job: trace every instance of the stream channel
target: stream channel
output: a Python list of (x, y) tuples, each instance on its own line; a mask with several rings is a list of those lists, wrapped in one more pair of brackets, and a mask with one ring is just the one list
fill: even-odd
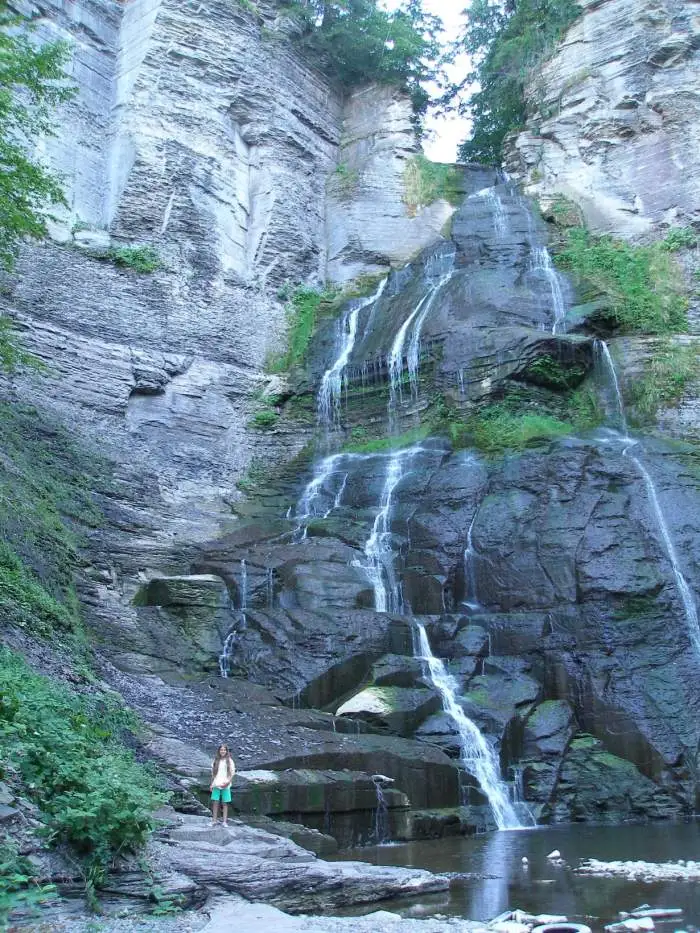
[[(488, 833), (467, 838), (456, 837), (356, 849), (343, 853), (343, 858), (360, 859), (380, 865), (408, 866), (461, 875), (453, 880), (449, 893), (381, 905), (406, 917), (424, 917), (440, 914), (487, 921), (509, 909), (520, 909), (537, 914), (566, 915), (570, 920), (585, 923), (595, 931), (618, 919), (618, 911), (630, 911), (642, 905), (683, 909), (683, 918), (655, 922), (658, 930), (692, 930), (700, 926), (700, 884), (692, 881), (667, 881), (650, 883), (577, 874), (575, 870), (584, 859), (666, 862), (700, 858), (700, 822), (682, 823), (544, 826), (534, 829)], [(562, 861), (555, 862), (546, 858), (554, 849), (561, 851)]]

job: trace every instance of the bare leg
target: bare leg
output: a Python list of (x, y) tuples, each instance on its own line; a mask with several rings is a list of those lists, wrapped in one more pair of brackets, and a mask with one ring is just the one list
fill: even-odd
[(218, 817), (219, 805), (219, 801), (212, 801), (212, 822), (216, 824)]
[(228, 810), (228, 804), (224, 802), (223, 804), (222, 802), (223, 818), (223, 824), (227, 826)]

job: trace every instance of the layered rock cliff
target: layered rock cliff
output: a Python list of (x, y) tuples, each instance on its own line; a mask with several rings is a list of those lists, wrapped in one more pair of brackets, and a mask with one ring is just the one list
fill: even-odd
[(683, 225), (699, 221), (700, 197), (697, 139), (699, 128), (698, 70), (700, 66), (700, 24), (695, 3), (625, 0), (581, 3), (582, 12), (529, 89), (529, 101), (534, 112), (526, 130), (515, 138), (505, 167), (525, 183), (527, 192), (538, 196), (565, 195), (581, 206), (590, 228), (627, 237), (648, 234), (661, 225)]
[[(418, 152), (407, 99), (388, 88), (368, 87), (346, 96), (294, 47), (292, 24), (277, 4), (155, 2), (36, 4), (43, 34), (69, 38), (78, 96), (64, 111), (46, 154), (66, 177), (69, 211), (52, 225), (52, 241), (26, 250), (0, 301), (48, 372), (3, 376), (2, 393), (69, 427), (87, 456), (97, 452), (108, 464), (98, 492), (105, 522), (90, 532), (80, 591), (104, 677), (140, 712), (151, 731), (147, 749), (174, 775), (182, 808), (197, 807), (190, 792), (206, 785), (207, 749), (231, 734), (239, 765), (238, 794), (244, 808), (331, 833), (342, 844), (378, 838), (375, 813), (383, 780), (388, 834), (405, 838), (492, 826), (492, 816), (436, 679), (415, 641), (419, 626), (455, 683), (461, 709), (479, 729), (505, 783), (524, 787), (534, 816), (546, 820), (666, 817), (694, 810), (698, 786), (697, 592), (697, 451), (665, 440), (627, 437), (620, 411), (606, 411), (600, 355), (587, 318), (567, 319), (575, 290), (554, 269), (546, 249), (548, 228), (517, 188), (492, 167), (467, 166), (454, 173), (461, 203), (405, 204), (404, 174)], [(673, 108), (696, 52), (686, 6), (633, 17), (624, 0), (590, 6), (545, 71), (544, 122), (520, 137), (509, 167), (540, 195), (567, 195), (582, 207), (592, 227), (632, 235), (694, 219), (695, 154), (688, 146), (688, 119)], [(293, 372), (270, 376), (264, 362), (285, 344), (288, 287), (329, 281), (355, 287), (318, 324), (305, 357)], [(120, 247), (150, 248), (158, 266), (144, 276), (117, 261)], [(276, 409), (271, 431), (254, 422), (262, 398)], [(644, 33), (644, 63), (634, 42)]]

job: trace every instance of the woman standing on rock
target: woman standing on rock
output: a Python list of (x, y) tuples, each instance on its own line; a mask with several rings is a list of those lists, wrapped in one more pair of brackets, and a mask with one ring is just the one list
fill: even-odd
[(210, 786), (212, 805), (212, 825), (216, 825), (218, 818), (219, 802), (222, 804), (223, 825), (227, 827), (228, 805), (231, 801), (231, 784), (236, 771), (234, 762), (226, 745), (222, 744), (218, 749), (212, 764), (212, 781)]

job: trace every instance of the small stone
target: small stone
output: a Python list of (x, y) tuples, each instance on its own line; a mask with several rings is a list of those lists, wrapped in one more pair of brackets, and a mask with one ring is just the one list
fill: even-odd
[(14, 797), (7, 784), (3, 782), (0, 782), (0, 804), (7, 806), (11, 804), (15, 798)]
[(0, 823), (7, 822), (11, 820), (18, 815), (18, 811), (16, 808), (10, 807), (0, 804)]
[(555, 849), (546, 856), (548, 860), (556, 860), (561, 859), (561, 854), (559, 850)]

